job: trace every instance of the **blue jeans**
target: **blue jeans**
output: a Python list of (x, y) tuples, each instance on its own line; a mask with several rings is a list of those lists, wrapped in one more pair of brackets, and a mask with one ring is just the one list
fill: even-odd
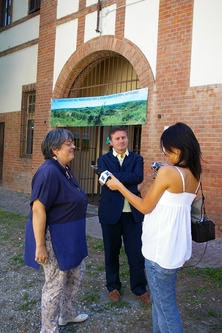
[(161, 267), (156, 263), (152, 261), (145, 259), (145, 265), (148, 282), (150, 290), (150, 294), (152, 305), (152, 313), (153, 333), (184, 333), (181, 320), (176, 301), (176, 291), (177, 269), (165, 269)]

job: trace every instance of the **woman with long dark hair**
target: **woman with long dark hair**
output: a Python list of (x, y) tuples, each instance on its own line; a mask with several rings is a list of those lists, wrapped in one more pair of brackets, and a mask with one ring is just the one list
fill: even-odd
[(152, 310), (153, 332), (170, 333), (182, 333), (183, 329), (181, 320), (176, 301), (176, 287), (177, 271), (191, 256), (192, 249), (191, 226), (191, 205), (196, 196), (199, 185), (200, 177), (202, 171), (201, 162), (201, 153), (200, 146), (191, 128), (183, 123), (177, 123), (165, 130), (161, 136), (160, 141), (160, 146), (162, 151), (167, 157), (169, 164), (161, 166), (154, 181), (144, 198), (137, 197), (125, 188), (115, 177), (111, 175), (111, 179), (106, 184), (112, 190), (119, 190), (134, 207), (145, 214), (143, 225), (142, 244), (142, 252), (145, 258), (145, 262), (146, 272), (150, 290), (150, 295), (152, 303)]

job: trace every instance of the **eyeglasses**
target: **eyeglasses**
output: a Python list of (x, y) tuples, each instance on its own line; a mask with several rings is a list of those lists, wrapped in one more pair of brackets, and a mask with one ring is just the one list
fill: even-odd
[(69, 139), (64, 142), (63, 143), (70, 147), (70, 146), (74, 145), (75, 147), (74, 141), (70, 139)]

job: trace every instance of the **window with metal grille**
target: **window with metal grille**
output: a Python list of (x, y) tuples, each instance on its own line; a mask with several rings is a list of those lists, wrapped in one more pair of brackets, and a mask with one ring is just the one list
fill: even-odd
[(22, 93), (22, 101), (21, 122), (21, 129), (20, 150), (20, 156), (23, 157), (31, 158), (32, 157), (33, 145), (34, 123), (35, 102), (36, 94), (35, 90), (32, 87), (32, 89), (28, 91), (24, 89)]
[(1, 19), (0, 22), (0, 26), (3, 27), (9, 25), (11, 22), (11, 14), (12, 4), (12, 0), (0, 0), (0, 15)]
[(31, 13), (40, 9), (41, 4), (41, 0), (30, 0), (29, 5), (29, 13)]
[[(68, 97), (72, 98), (109, 95), (142, 88), (141, 87), (138, 76), (131, 63), (126, 58), (108, 51), (103, 55), (99, 52), (97, 58), (86, 66), (75, 79), (68, 93)], [(90, 202), (94, 201), (94, 196), (100, 195), (100, 188), (98, 184), (98, 178), (90, 165), (95, 165), (98, 157), (106, 151), (111, 150), (108, 144), (104, 148), (104, 144), (108, 135), (109, 126), (90, 126), (88, 127), (73, 127), (67, 128), (74, 133), (74, 139), (76, 148), (75, 153), (75, 158), (70, 162), (70, 166), (84, 191), (88, 196)], [(139, 154), (141, 146), (141, 125), (128, 125), (127, 128), (129, 140), (128, 149)]]

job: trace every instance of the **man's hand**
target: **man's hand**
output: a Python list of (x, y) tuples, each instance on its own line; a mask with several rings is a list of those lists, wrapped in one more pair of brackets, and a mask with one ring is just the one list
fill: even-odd
[(141, 192), (143, 188), (143, 182), (137, 185), (138, 192)]

